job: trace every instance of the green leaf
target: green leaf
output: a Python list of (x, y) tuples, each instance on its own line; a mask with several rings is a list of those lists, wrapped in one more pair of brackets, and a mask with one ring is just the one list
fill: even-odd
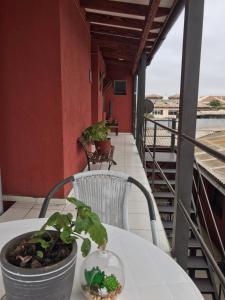
[(105, 245), (108, 240), (107, 233), (105, 227), (101, 224), (97, 224), (90, 226), (90, 227), (88, 231), (92, 240), (100, 246)]
[(96, 213), (92, 212), (91, 212), (89, 216), (91, 220), (94, 224), (100, 224), (101, 222), (99, 217)]
[(63, 242), (67, 244), (71, 244), (75, 239), (72, 235), (73, 232), (71, 228), (69, 227), (65, 227), (61, 233), (60, 232), (60, 237)]
[(70, 221), (70, 223), (73, 219), (73, 214), (72, 213), (68, 213), (67, 216)]
[(91, 241), (87, 238), (86, 237), (83, 241), (81, 248), (81, 250), (83, 257), (87, 256), (89, 253), (91, 249)]
[(40, 230), (35, 232), (32, 236), (32, 238), (39, 237), (44, 236), (42, 235), (46, 232), (45, 229), (41, 228)]
[(116, 277), (112, 274), (110, 276), (106, 276), (104, 279), (103, 283), (104, 287), (106, 287), (109, 293), (110, 292), (114, 292), (119, 286), (119, 282), (118, 282)]
[(41, 244), (41, 247), (44, 249), (46, 249), (50, 246), (51, 242), (51, 241), (48, 242), (43, 239), (39, 238), (31, 238), (29, 241), (29, 243), (37, 244)]
[(36, 254), (38, 257), (43, 258), (44, 255), (42, 251), (37, 251)]
[(89, 217), (85, 217), (83, 218), (79, 216), (78, 215), (75, 223), (75, 227), (74, 231), (78, 233), (84, 232), (87, 233), (89, 228), (92, 224), (92, 223)]
[(77, 209), (85, 207), (88, 207), (86, 204), (79, 200), (74, 197), (68, 197), (67, 200), (71, 203), (75, 205)]
[(99, 287), (103, 287), (103, 283), (105, 275), (104, 271), (102, 271), (98, 268), (100, 267), (93, 267), (92, 269), (88, 271), (89, 270), (85, 269), (84, 274), (87, 285), (90, 287), (92, 286), (93, 287), (97, 285)]
[(56, 212), (52, 214), (47, 221), (44, 226), (46, 227), (47, 226), (51, 227), (55, 226), (56, 222), (57, 223), (60, 213), (58, 212)]

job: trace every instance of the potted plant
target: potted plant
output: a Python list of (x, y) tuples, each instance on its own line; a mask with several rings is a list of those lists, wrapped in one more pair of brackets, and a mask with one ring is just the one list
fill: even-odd
[(120, 258), (116, 254), (111, 251), (103, 249), (99, 249), (93, 252), (83, 261), (80, 272), (80, 280), (81, 288), (85, 296), (89, 300), (96, 300), (94, 299), (103, 300), (116, 300), (120, 295), (124, 286), (125, 282), (124, 266)]
[(7, 300), (51, 300), (59, 299), (70, 300), (74, 276), (77, 252), (77, 239), (82, 239), (81, 251), (83, 256), (87, 256), (91, 248), (91, 243), (90, 239), (96, 243), (100, 247), (105, 247), (107, 240), (107, 233), (97, 214), (94, 213), (89, 206), (74, 198), (68, 198), (68, 201), (72, 203), (76, 206), (77, 212), (76, 220), (70, 213), (64, 214), (57, 212), (52, 215), (42, 227), (39, 231), (26, 233), (15, 238), (8, 242), (2, 249), (0, 256), (3, 278)]
[(84, 130), (83, 134), (82, 134), (86, 143), (94, 143), (99, 154), (107, 154), (110, 152), (111, 148), (111, 139), (107, 137), (110, 131), (110, 128), (106, 125), (106, 121), (100, 121), (102, 122), (98, 122), (89, 127)]

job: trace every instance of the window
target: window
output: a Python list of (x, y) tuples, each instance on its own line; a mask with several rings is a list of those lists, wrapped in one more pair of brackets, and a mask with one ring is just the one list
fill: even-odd
[(153, 114), (158, 115), (163, 115), (163, 110), (156, 110), (156, 108), (153, 112)]
[(170, 110), (168, 113), (168, 115), (177, 115), (177, 111)]
[(126, 95), (126, 80), (115, 80), (114, 83), (114, 95)]

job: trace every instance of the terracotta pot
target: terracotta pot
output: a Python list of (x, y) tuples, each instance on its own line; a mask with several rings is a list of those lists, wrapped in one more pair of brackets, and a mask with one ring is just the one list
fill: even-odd
[(49, 266), (32, 269), (29, 269), (15, 266), (8, 262), (7, 257), (8, 251), (13, 248), (22, 240), (31, 236), (35, 232), (30, 232), (17, 237), (8, 242), (2, 249), (0, 257), (1, 265), (6, 297), (7, 300), (54, 300), (58, 299), (69, 300), (71, 295), (74, 277), (75, 268), (77, 251), (77, 244), (74, 243), (70, 255), (61, 261), (53, 265)]
[(95, 141), (95, 143), (96, 149), (99, 154), (109, 154), (111, 149), (111, 139), (109, 138), (106, 139), (108, 140), (100, 141)]

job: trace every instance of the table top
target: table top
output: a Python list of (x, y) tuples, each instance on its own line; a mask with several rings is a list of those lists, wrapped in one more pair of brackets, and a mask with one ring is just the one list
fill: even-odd
[[(125, 270), (125, 278), (126, 282), (123, 291), (118, 300), (146, 300), (150, 299), (159, 300), (203, 300), (202, 296), (197, 288), (188, 276), (178, 264), (168, 255), (148, 241), (134, 234), (110, 225), (106, 225), (108, 233), (109, 241), (107, 248), (119, 255), (123, 262)], [(20, 234), (39, 229), (46, 219), (28, 219), (24, 220), (6, 222), (0, 224), (0, 250), (6, 242)], [(79, 285), (79, 270), (83, 259), (79, 251), (77, 260), (75, 277), (71, 300), (86, 300), (82, 294)], [(4, 289), (2, 280), (2, 276), (0, 273), (0, 297), (4, 295)]]

